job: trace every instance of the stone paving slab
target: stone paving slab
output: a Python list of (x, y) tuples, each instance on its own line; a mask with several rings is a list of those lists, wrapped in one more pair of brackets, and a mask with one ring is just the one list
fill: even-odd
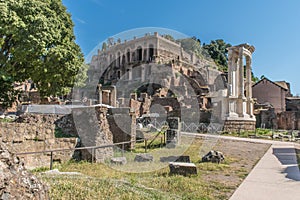
[(295, 146), (290, 144), (286, 144), (282, 143), (280, 144), (276, 143), (278, 144), (273, 144), (262, 158), (231, 197), (230, 200), (265, 200), (269, 199), (276, 200), (280, 200), (284, 199), (289, 200), (300, 200), (300, 174), (297, 162), (295, 150)]

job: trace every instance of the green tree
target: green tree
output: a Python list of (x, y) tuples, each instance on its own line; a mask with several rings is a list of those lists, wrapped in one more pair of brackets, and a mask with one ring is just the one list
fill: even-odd
[(186, 51), (191, 53), (195, 53), (198, 57), (202, 57), (202, 52), (201, 43), (200, 39), (198, 39), (194, 36), (190, 38), (178, 39), (177, 41), (181, 43), (181, 47)]
[(75, 39), (71, 17), (60, 0), (0, 0), (0, 82), (5, 84), (0, 85), (1, 92), (0, 101), (8, 101), (13, 100), (14, 91), (8, 86), (17, 81), (21, 82), (27, 79), (33, 80), (42, 96), (55, 95), (62, 95), (68, 93), (76, 81), (79, 86), (85, 81), (86, 75), (78, 75), (78, 73), (86, 73), (87, 67), (83, 64), (84, 59), (79, 46), (75, 43)]
[(175, 42), (175, 40), (173, 36), (169, 34), (165, 34), (164, 36), (163, 34), (163, 37), (171, 41)]
[(212, 40), (210, 44), (205, 45), (204, 43), (203, 48), (206, 52), (215, 62), (218, 66), (221, 71), (227, 71), (228, 66), (227, 61), (227, 52), (228, 54), (227, 48), (232, 46), (230, 45), (232, 44), (225, 43), (223, 39), (219, 39), (215, 40)]
[(102, 47), (102, 51), (106, 51), (107, 47), (107, 46), (106, 42), (103, 42)]

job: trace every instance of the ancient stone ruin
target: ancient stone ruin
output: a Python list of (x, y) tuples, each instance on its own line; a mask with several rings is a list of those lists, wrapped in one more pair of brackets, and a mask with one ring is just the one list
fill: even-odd
[(203, 161), (201, 162), (209, 162), (218, 163), (218, 164), (223, 161), (225, 160), (225, 158), (222, 152), (210, 150), (212, 151), (208, 152), (205, 156), (203, 156), (201, 160)]
[[(252, 59), (252, 54), (256, 48), (247, 44), (242, 44), (237, 46), (229, 47), (228, 51), (228, 82), (227, 95), (223, 102), (223, 117), (225, 121), (224, 128), (225, 131), (233, 131), (238, 132), (241, 130), (254, 130), (256, 120), (253, 112), (254, 110), (252, 95), (252, 77), (251, 73), (252, 69), (251, 65)], [(244, 69), (244, 56), (246, 60), (246, 66)], [(244, 78), (244, 74), (247, 76)]]
[(36, 176), (35, 176), (30, 173), (25, 169), (24, 164), (19, 158), (10, 153), (4, 144), (0, 139), (0, 199), (7, 200), (13, 199), (36, 200), (47, 200), (49, 199), (47, 186), (46, 186), (38, 180)]
[[(159, 103), (168, 116), (180, 117), (183, 122), (204, 123), (224, 123), (224, 131), (230, 131), (255, 130), (255, 117), (253, 113), (252, 85), (251, 74), (251, 64), (252, 54), (256, 48), (247, 44), (242, 44), (228, 48), (229, 66), (229, 70), (228, 74), (223, 74), (217, 70), (215, 64), (207, 58), (203, 58), (198, 57), (193, 53), (183, 48), (180, 43), (168, 39), (158, 33), (148, 34), (139, 38), (135, 37), (131, 40), (122, 42), (112, 43), (105, 49), (99, 50), (97, 55), (94, 55), (90, 63), (88, 87), (81, 91), (75, 91), (76, 98), (80, 99), (84, 98), (97, 99), (99, 103), (105, 102), (110, 105), (120, 107), (129, 107), (136, 114), (137, 118), (145, 114), (151, 113), (151, 107), (159, 102)], [(186, 116), (193, 115), (193, 117), (182, 119), (183, 113), (190, 113)], [(246, 61), (245, 70), (243, 61), (245, 57)], [(177, 102), (179, 106), (173, 103), (173, 100)], [(98, 94), (94, 95), (97, 90)], [(98, 85), (99, 81), (102, 85)]]

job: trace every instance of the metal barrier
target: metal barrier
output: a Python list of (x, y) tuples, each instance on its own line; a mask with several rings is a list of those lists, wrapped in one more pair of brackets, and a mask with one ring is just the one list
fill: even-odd
[(118, 145), (122, 145), (122, 157), (124, 152), (125, 146), (123, 145), (128, 144), (129, 144), (133, 142), (140, 142), (144, 141), (145, 143), (145, 153), (147, 150), (147, 140), (143, 139), (140, 140), (130, 141), (129, 141), (117, 143), (102, 145), (98, 146), (82, 147), (73, 148), (65, 149), (56, 149), (40, 151), (32, 152), (26, 152), (16, 153), (16, 155), (22, 155), (37, 154), (46, 153), (50, 153), (50, 170), (52, 170), (53, 164), (53, 152), (73, 151), (80, 150), (85, 150), (89, 149), (91, 150), (92, 158), (92, 162), (94, 162), (95, 154), (96, 149), (103, 148), (107, 148), (114, 147)]

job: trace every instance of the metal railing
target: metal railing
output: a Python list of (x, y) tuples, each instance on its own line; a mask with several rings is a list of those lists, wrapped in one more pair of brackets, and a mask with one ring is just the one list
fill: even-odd
[(147, 140), (145, 139), (141, 139), (139, 140), (129, 141), (116, 143), (110, 144), (101, 145), (97, 146), (82, 147), (63, 149), (56, 149), (40, 151), (26, 152), (20, 152), (15, 154), (18, 155), (22, 155), (39, 154), (50, 153), (50, 170), (52, 170), (53, 166), (53, 153), (56, 152), (72, 151), (83, 150), (91, 150), (92, 160), (92, 162), (94, 162), (96, 151), (96, 149), (105, 148), (111, 148), (117, 146), (122, 146), (122, 156), (124, 155), (125, 145), (126, 144), (130, 144), (133, 142), (145, 142), (145, 153), (147, 150)]

